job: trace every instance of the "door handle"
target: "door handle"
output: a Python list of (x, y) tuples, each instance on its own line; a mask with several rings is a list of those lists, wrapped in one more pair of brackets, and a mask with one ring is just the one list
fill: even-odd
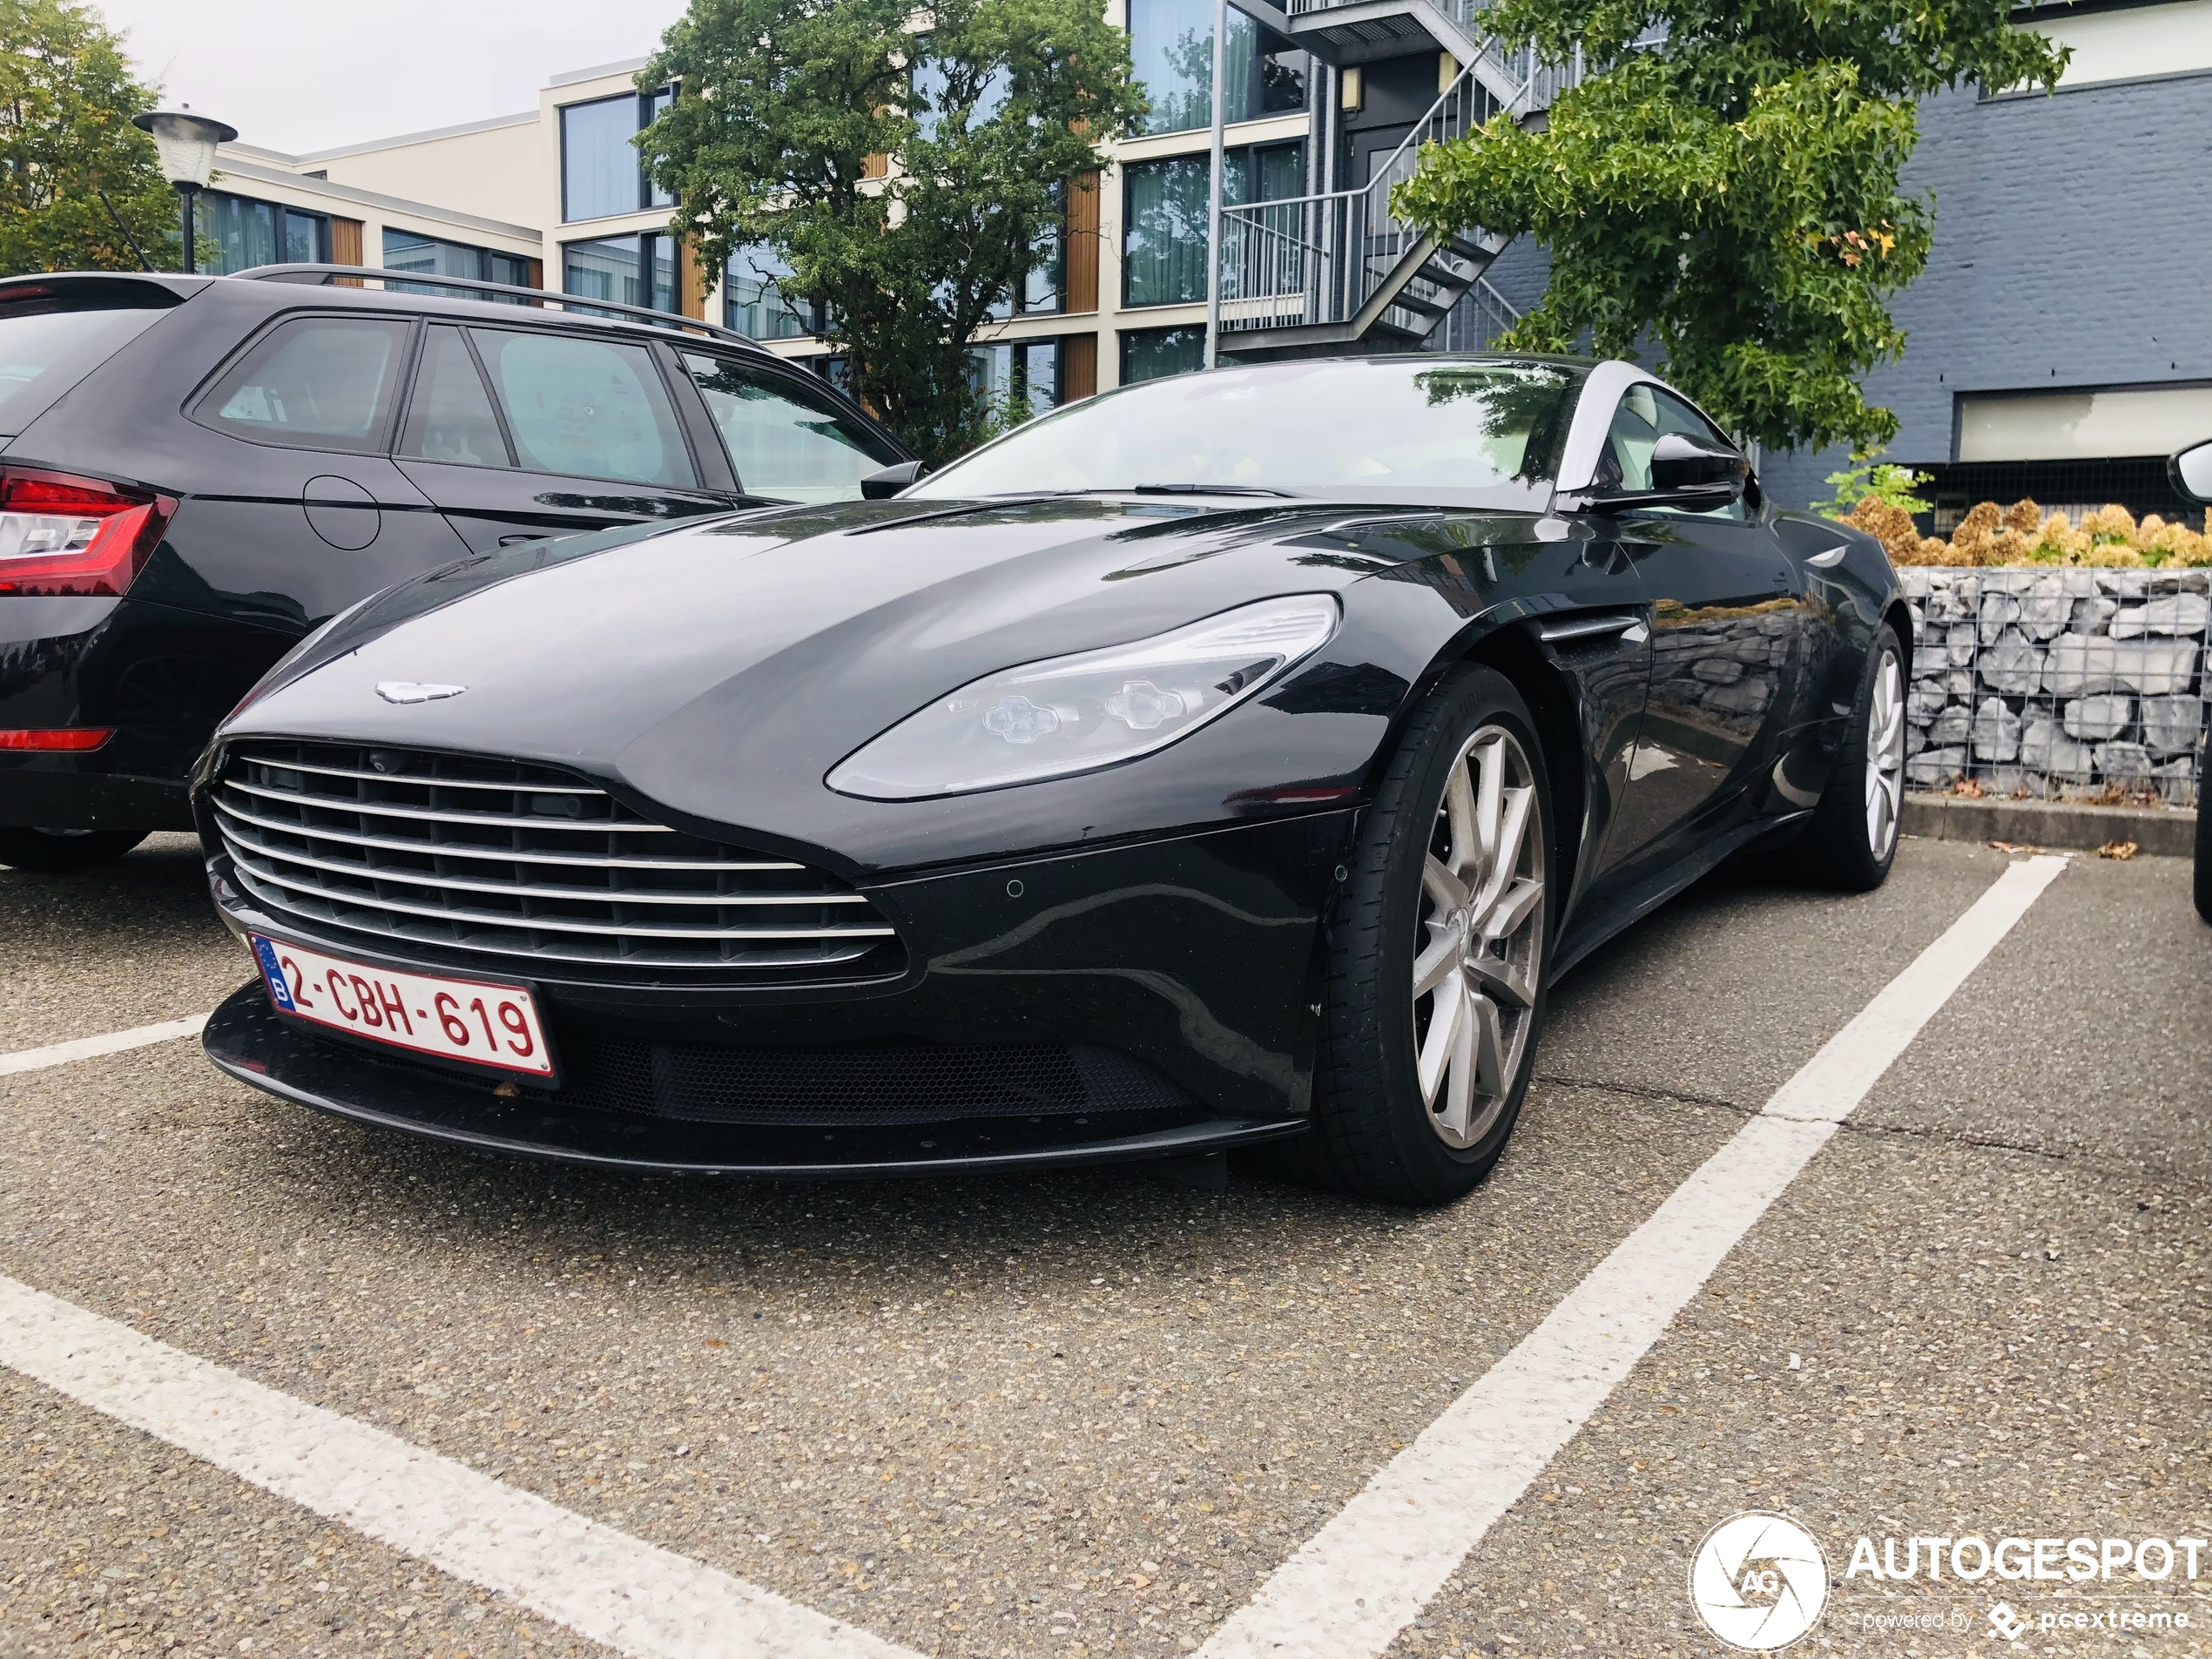
[(1840, 563), (1848, 554), (1848, 545), (1839, 544), (1819, 554), (1809, 556), (1804, 561), (1807, 564), (1823, 569), (1831, 569)]
[(1642, 617), (1633, 614), (1575, 617), (1538, 625), (1539, 637), (1548, 644), (1581, 639), (1591, 639), (1608, 635), (1617, 636), (1624, 644), (1641, 644), (1649, 638), (1649, 630)]

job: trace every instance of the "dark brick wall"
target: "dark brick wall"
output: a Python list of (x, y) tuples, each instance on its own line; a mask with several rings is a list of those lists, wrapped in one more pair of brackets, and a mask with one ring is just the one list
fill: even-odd
[[(1935, 194), (1935, 239), (1924, 275), (1893, 302), (1893, 314), (1909, 338), (1905, 357), (1869, 377), (1868, 396), (1896, 411), (1902, 424), (1890, 457), (1909, 462), (1951, 459), (1953, 394), (2212, 379), (2212, 74), (1989, 100), (1963, 91), (1930, 99), (1920, 109), (1920, 145), (1905, 173), (1906, 188)], [(1767, 456), (1762, 473), (1777, 499), (1794, 506), (1827, 494), (1823, 475), (1849, 464), (1841, 453)]]

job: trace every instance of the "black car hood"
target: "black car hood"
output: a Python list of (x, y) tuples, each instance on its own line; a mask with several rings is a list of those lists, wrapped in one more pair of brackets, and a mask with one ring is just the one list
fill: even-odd
[[(1077, 499), (981, 506), (888, 502), (749, 514), (698, 525), (555, 543), (458, 566), (400, 588), (346, 618), (293, 661), (220, 734), (280, 734), (511, 756), (575, 767), (687, 818), (826, 843), (825, 824), (889, 812), (912, 821), (940, 803), (859, 803), (829, 794), (821, 778), (840, 759), (933, 698), (983, 674), (1014, 664), (1135, 639), (1250, 601), (1282, 594), (1327, 591), (1438, 552), (1528, 540), (1531, 516), (1282, 502), (1244, 507)], [(465, 685), (462, 695), (396, 707), (374, 690), (390, 680)]]

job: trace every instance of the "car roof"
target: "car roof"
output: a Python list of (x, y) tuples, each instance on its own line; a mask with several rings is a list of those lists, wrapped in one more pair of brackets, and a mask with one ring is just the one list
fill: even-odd
[[(64, 272), (0, 278), (0, 301), (5, 301), (10, 290), (30, 286), (79, 293), (107, 285), (159, 287), (181, 302), (219, 283), (240, 298), (250, 288), (272, 312), (298, 306), (302, 287), (314, 288), (315, 306), (446, 316), (516, 326), (553, 322), (636, 338), (673, 338), (745, 352), (767, 361), (781, 361), (755, 341), (700, 320), (584, 300), (547, 291), (366, 267), (300, 265), (265, 266), (237, 274), (211, 277), (158, 273)], [(406, 291), (335, 285), (334, 277), (341, 273), (410, 284)], [(526, 307), (499, 303), (494, 295), (528, 296), (538, 303)], [(483, 288), (485, 298), (422, 290)], [(600, 310), (643, 312), (637, 316), (594, 314)]]

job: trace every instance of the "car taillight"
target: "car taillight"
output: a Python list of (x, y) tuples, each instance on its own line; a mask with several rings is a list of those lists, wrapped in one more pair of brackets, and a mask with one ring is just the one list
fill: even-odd
[(178, 502), (171, 497), (121, 491), (98, 481), (57, 473), (8, 467), (0, 470), (0, 596), (122, 597), (155, 549)]
[(0, 751), (24, 751), (57, 752), (84, 752), (100, 748), (113, 734), (113, 728), (59, 728), (56, 729), (0, 729)]

